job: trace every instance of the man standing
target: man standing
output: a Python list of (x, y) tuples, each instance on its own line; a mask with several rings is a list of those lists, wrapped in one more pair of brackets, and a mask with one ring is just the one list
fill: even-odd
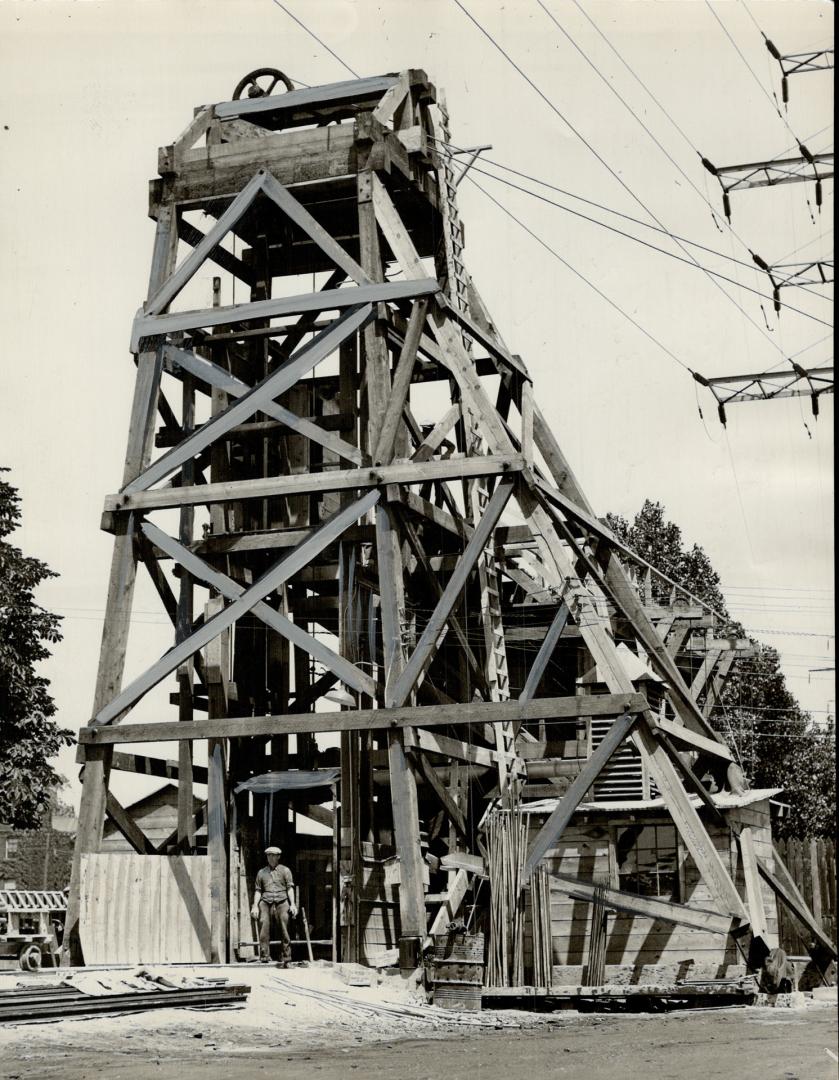
[(264, 850), (268, 865), (260, 870), (256, 876), (254, 902), (251, 912), (251, 917), (259, 922), (260, 961), (267, 964), (270, 959), (270, 946), (272, 926), (278, 926), (281, 943), (281, 961), (286, 966), (291, 957), (288, 919), (296, 914), (295, 887), (290, 869), (279, 862), (281, 851), (280, 847), (270, 846)]

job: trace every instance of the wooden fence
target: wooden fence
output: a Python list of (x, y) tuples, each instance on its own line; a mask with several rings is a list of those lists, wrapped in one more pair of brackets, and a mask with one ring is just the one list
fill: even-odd
[[(829, 937), (836, 943), (837, 935), (835, 842), (830, 839), (799, 839), (777, 840), (776, 846), (781, 857), (811, 910)], [(780, 946), (790, 955), (806, 955), (811, 936), (780, 901), (778, 905)]]

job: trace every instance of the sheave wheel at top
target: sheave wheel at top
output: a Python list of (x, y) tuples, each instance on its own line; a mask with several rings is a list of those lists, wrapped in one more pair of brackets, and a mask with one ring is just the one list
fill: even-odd
[[(290, 79), (282, 72), (274, 68), (264, 67), (255, 69), (242, 78), (235, 88), (232, 98), (234, 100), (240, 100), (243, 95), (251, 99), (271, 95), (278, 83), (282, 82), (288, 92), (294, 88)], [(266, 80), (268, 85), (263, 85), (259, 80)]]

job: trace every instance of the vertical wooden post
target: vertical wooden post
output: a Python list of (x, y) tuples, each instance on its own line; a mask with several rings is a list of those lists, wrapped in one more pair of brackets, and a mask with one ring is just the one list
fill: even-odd
[[(405, 754), (405, 732), (389, 733), (388, 756), (395, 843), (400, 862), (400, 884), (399, 889), (401, 938), (422, 938), (426, 932), (426, 923), (416, 781)], [(399, 676), (405, 663), (402, 640), (404, 607), (402, 551), (397, 532), (388, 508), (380, 504), (376, 511), (376, 534), (385, 670), (385, 695)], [(364, 330), (364, 352), (368, 413), (368, 448), (377, 446), (381, 422), (386, 413), (390, 384), (388, 352), (379, 326), (374, 322)], [(362, 169), (358, 175), (358, 205), (360, 264), (373, 281), (382, 281), (383, 275), (377, 223), (373, 200), (374, 178), (371, 169)]]
[[(178, 852), (191, 853), (194, 848), (193, 800), (193, 740), (181, 740), (178, 751)], [(192, 632), (193, 612), (193, 580), (186, 568), (181, 568), (176, 631), (176, 641), (182, 641)], [(193, 722), (193, 691), (194, 663), (190, 657), (177, 671), (179, 722)], [(193, 377), (185, 372), (182, 377), (182, 427), (185, 435), (193, 429), (195, 420), (195, 390)], [(193, 542), (194, 508), (190, 506), (180, 509), (179, 540), (187, 547)], [(190, 460), (181, 468), (181, 482), (185, 485), (194, 483), (195, 475), (194, 463)]]
[[(137, 524), (135, 514), (129, 513), (117, 518), (93, 709), (94, 716), (121, 691), (136, 573), (136, 555), (134, 541)], [(81, 962), (82, 955), (78, 939), (81, 854), (98, 852), (101, 843), (112, 754), (112, 748), (86, 753), (77, 837), (74, 851), (61, 960), (62, 965)], [(135, 478), (150, 460), (162, 364), (162, 351), (158, 349), (139, 353), (123, 474), (123, 486)], [(149, 284), (149, 297), (155, 292), (174, 268), (177, 252), (177, 226), (174, 205), (159, 207)]]
[[(227, 963), (227, 940), (229, 896), (227, 848), (227, 774), (224, 739), (208, 739), (208, 792), (207, 815), (208, 856), (210, 861), (211, 939), (211, 962)], [(206, 648), (205, 662), (208, 696), (208, 719), (228, 716), (227, 689), (229, 677), (227, 654), (229, 643), (229, 630), (213, 640)], [(209, 619), (224, 607), (223, 600), (218, 596), (205, 605), (205, 619)]]
[(812, 899), (811, 908), (817, 921), (822, 924), (823, 907), (822, 902), (820, 868), (820, 862), (818, 854), (818, 840), (812, 837), (809, 841), (809, 854), (812, 889)]
[(208, 842), (208, 855), (210, 862), (211, 935), (211, 963), (226, 963), (229, 959), (227, 955), (227, 915), (229, 899), (228, 894), (226, 836), (227, 819), (226, 806), (226, 777), (224, 740), (213, 739), (208, 741), (208, 809), (207, 820)]
[[(416, 780), (405, 755), (405, 741), (413, 732), (412, 728), (389, 733), (388, 755), (395, 842), (400, 864), (400, 884), (399, 889), (401, 938), (420, 938), (426, 934), (426, 922)], [(403, 609), (401, 553), (388, 507), (379, 505), (376, 515), (376, 529), (385, 667), (385, 694), (401, 674), (404, 660), (401, 637), (402, 629), (400, 613)]]

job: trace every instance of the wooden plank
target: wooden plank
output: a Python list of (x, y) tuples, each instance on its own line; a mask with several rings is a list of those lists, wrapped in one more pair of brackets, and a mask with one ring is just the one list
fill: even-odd
[(417, 462), (425, 461), (432, 457), (439, 448), (461, 415), (461, 408), (458, 402), (449, 407), (437, 423), (416, 448), (410, 459)]
[(372, 113), (374, 119), (384, 125), (388, 124), (397, 110), (410, 92), (410, 86), (406, 72), (402, 72), (395, 83), (385, 92), (380, 101)]
[(454, 304), (444, 298), (440, 302), (450, 316), (458, 325), (462, 327), (473, 340), (485, 348), (492, 358), (500, 363), (502, 372), (512, 372), (521, 377), (526, 381), (530, 381), (530, 375), (520, 359), (508, 352), (495, 337), (487, 333), (474, 322), (467, 313), (461, 310)]
[(375, 469), (333, 470), (317, 473), (273, 477), (140, 491), (109, 496), (105, 501), (105, 511), (145, 512), (189, 505), (202, 505), (255, 498), (288, 497), (385, 486), (396, 483), (411, 484), (499, 475), (513, 475), (523, 469), (523, 460), (515, 456), (485, 456), (457, 457), (420, 463), (400, 459), (393, 464)]
[(339, 511), (312, 533), (308, 539), (284, 556), (237, 599), (197, 629), (186, 639), (169, 650), (153, 665), (137, 678), (97, 714), (94, 723), (105, 725), (117, 718), (197, 650), (202, 648), (235, 622), (241, 615), (251, 610), (255, 603), (267, 596), (296, 573), (321, 551), (336, 539), (349, 524), (353, 523), (376, 504), (380, 493), (373, 491)]
[(497, 486), (454, 572), (447, 583), (442, 596), (435, 607), (419, 641), (390, 695), (386, 694), (386, 707), (401, 707), (423, 672), (433, 658), (438, 640), (448, 620), (450, 614), (475, 565), (476, 560), (485, 547), (513, 491), (513, 480), (504, 478)]
[(187, 151), (191, 149), (194, 145), (206, 132), (211, 124), (213, 112), (213, 106), (207, 105), (198, 108), (193, 118), (173, 143), (173, 149), (176, 161)]
[(570, 612), (566, 604), (561, 602), (527, 676), (525, 685), (519, 697), (519, 701), (527, 701), (533, 698), (568, 620)]
[(362, 307), (370, 303), (384, 303), (432, 295), (440, 289), (436, 279), (426, 277), (420, 280), (396, 281), (313, 292), (220, 307), (157, 315), (138, 314), (133, 322), (130, 347), (132, 352), (138, 352), (142, 339), (172, 333), (299, 314)]
[(662, 731), (670, 737), (682, 744), (729, 761), (733, 761), (733, 755), (729, 748), (715, 739), (711, 740), (678, 723), (656, 715), (651, 715), (650, 722), (653, 729)]
[[(115, 751), (112, 755), (111, 766), (113, 770), (177, 780), (179, 775), (177, 761)], [(207, 767), (193, 764), (192, 768), (193, 782), (206, 785), (207, 779)]]
[(690, 691), (693, 696), (698, 699), (700, 695), (704, 692), (706, 685), (712, 677), (715, 668), (722, 654), (722, 650), (718, 648), (708, 648), (702, 663), (691, 684)]
[(442, 735), (423, 729), (416, 729), (413, 734), (417, 745), (426, 752), (437, 753), (450, 758), (489, 768), (496, 768), (501, 756), (497, 750), (476, 745), (472, 743)]
[(700, 798), (713, 822), (728, 832), (730, 828), (728, 820), (723, 813), (717, 806), (712, 796), (674, 744), (662, 730), (653, 728), (653, 732), (656, 738), (668, 753), (672, 762), (681, 774), (689, 791)]
[(409, 748), (410, 762), (416, 766), (418, 772), (434, 793), (447, 816), (454, 825), (461, 838), (465, 840), (469, 839), (466, 820), (460, 809), (451, 797), (434, 769), (428, 762), (420, 747)]
[[(606, 906), (629, 914), (686, 926), (696, 930), (725, 935), (732, 931), (733, 921), (731, 917), (716, 912), (669, 902), (656, 898), (643, 896), (607, 887), (603, 898)], [(596, 887), (593, 883), (579, 880), (567, 875), (554, 873), (549, 874), (553, 886), (573, 899), (579, 899), (589, 903), (593, 901)]]
[[(210, 960), (214, 963), (228, 963), (227, 948), (227, 910), (229, 893), (227, 871), (226, 832), (227, 822), (226, 773), (223, 741), (210, 739), (208, 747), (209, 776), (207, 810), (208, 855), (210, 867)], [(214, 710), (211, 705), (210, 717), (214, 718)]]
[(449, 889), (447, 900), (443, 903), (432, 921), (428, 931), (429, 936), (442, 935), (446, 930), (448, 924), (456, 918), (465, 897), (469, 884), (469, 873), (464, 869), (458, 869), (453, 882)]
[(757, 937), (761, 937), (769, 948), (777, 947), (777, 939), (773, 943), (770, 939), (761, 886), (751, 827), (745, 826), (740, 829), (738, 839), (743, 867), (749, 916), (752, 932)]
[(667, 637), (666, 644), (666, 648), (669, 655), (675, 660), (692, 628), (690, 620), (684, 620), (677, 618)]
[(577, 808), (611, 758), (635, 725), (638, 715), (628, 712), (615, 720), (602, 741), (594, 751), (579, 774), (574, 780), (533, 841), (528, 854), (523, 873), (524, 881), (529, 879), (535, 866), (539, 863), (549, 849), (557, 843)]
[(575, 719), (584, 708), (586, 716), (619, 716), (626, 711), (636, 714), (648, 706), (641, 694), (626, 694), (537, 698), (530, 701), (474, 702), (405, 707), (397, 709), (361, 709), (344, 712), (286, 714), (201, 721), (196, 727), (199, 733), (186, 732), (179, 722), (122, 724), (117, 727), (91, 726), (80, 728), (79, 743), (86, 747), (87, 761), (97, 749), (119, 743), (166, 742), (188, 737), (193, 739), (247, 737), (263, 735), (354, 730), (383, 730), (405, 726), (426, 727), (453, 725), (533, 722), (542, 719)]
[[(409, 521), (402, 515), (401, 520), (402, 530), (407, 538), (410, 546), (430, 585), (438, 601), (442, 597), (444, 590), (427, 557), (418, 534)], [(487, 687), (485, 675), (474, 654), (469, 643), (467, 635), (460, 621), (454, 614), (450, 612), (449, 623), (460, 644), (467, 662), (481, 692), (487, 692)], [(412, 505), (406, 501), (405, 505)]]

